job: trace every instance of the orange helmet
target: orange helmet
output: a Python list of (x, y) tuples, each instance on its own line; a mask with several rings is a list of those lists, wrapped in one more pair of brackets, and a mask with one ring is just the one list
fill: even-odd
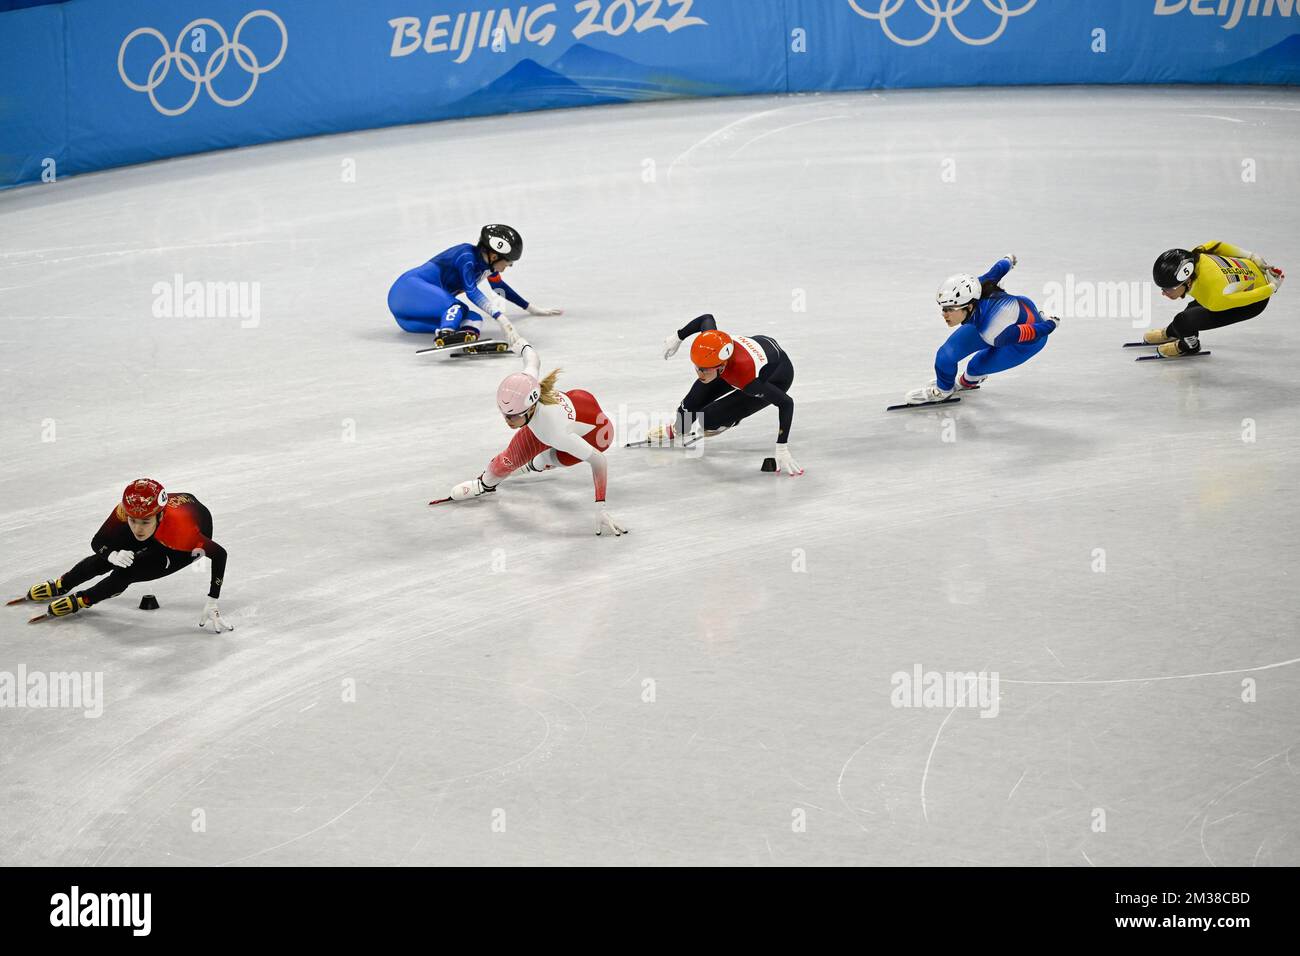
[(729, 334), (718, 330), (706, 330), (697, 336), (691, 347), (691, 360), (697, 368), (710, 368), (722, 366), (730, 359), (734, 350), (733, 340)]

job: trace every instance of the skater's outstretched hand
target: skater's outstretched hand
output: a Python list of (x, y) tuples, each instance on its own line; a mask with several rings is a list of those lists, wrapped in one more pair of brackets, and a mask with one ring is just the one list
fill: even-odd
[(524, 346), (528, 344), (526, 340), (519, 334), (511, 322), (502, 315), (498, 321), (505, 333), (509, 344), (514, 352), (520, 352)]
[(1270, 266), (1267, 270), (1267, 274), (1269, 278), (1269, 283), (1272, 287), (1275, 294), (1280, 289), (1285, 277), (1283, 270), (1279, 267)]
[(201, 618), (199, 622), (199, 627), (204, 628), (211, 622), (214, 633), (219, 633), (223, 630), (234, 630), (234, 625), (225, 622), (220, 616), (217, 599), (207, 598)]
[(775, 454), (778, 473), (784, 473), (791, 477), (803, 475), (804, 471), (793, 459), (788, 443), (777, 443)]
[(628, 532), (627, 528), (618, 523), (608, 512), (604, 501), (596, 501), (597, 519), (596, 535), (602, 535), (608, 532), (615, 536), (619, 536)]
[(559, 308), (551, 308), (539, 306), (531, 303), (527, 307), (527, 312), (532, 315), (541, 316), (553, 316), (563, 314), (563, 309)]
[(677, 332), (673, 331), (665, 338), (663, 346), (665, 360), (671, 358), (678, 350), (682, 341), (679, 337)]

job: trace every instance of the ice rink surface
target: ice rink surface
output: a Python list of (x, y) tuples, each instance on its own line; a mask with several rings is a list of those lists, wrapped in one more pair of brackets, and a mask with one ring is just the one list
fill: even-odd
[[(1300, 286), (1286, 287), (1260, 318), (1204, 336), (1213, 357), (1142, 365), (1119, 346), (1176, 311), (1149, 290), (1151, 260), (1164, 248), (1226, 238), (1300, 273), (1300, 95), (1275, 89), (1068, 89), (877, 93), (674, 102), (468, 120), (279, 144), (107, 172), (0, 194), (1, 584), (10, 596), (73, 565), (129, 480), (146, 474), (204, 501), (230, 557), (221, 604), (234, 633), (200, 632), (207, 562), (67, 620), (25, 626), (32, 607), (3, 608), (0, 671), (103, 673), (102, 717), (74, 709), (0, 708), (0, 864), (575, 864), (1300, 865), (1300, 655), (1296, 608)], [(706, 310), (732, 333), (774, 335), (795, 361), (793, 453), (808, 472), (798, 480), (759, 472), (777, 431), (771, 409), (690, 454), (671, 449), (612, 451), (609, 508), (633, 530), (621, 539), (596, 538), (587, 466), (506, 483), (493, 499), (430, 509), (425, 502), (478, 473), (511, 435), (494, 408), (495, 385), (518, 361), (414, 355), (428, 340), (399, 332), (384, 305), (393, 278), (495, 220), (519, 227), (527, 252), (508, 278), (523, 295), (567, 314), (515, 320), (565, 386), (588, 388), (618, 420), (620, 442), (673, 409), (692, 380), (687, 357), (661, 358), (663, 335)], [(1039, 356), (944, 410), (882, 411), (932, 376), (933, 353), (946, 335), (932, 293), (947, 273), (983, 270), (1008, 251), (1021, 257), (1005, 286), (1045, 304), (1053, 283), (1072, 293), (1062, 326)], [(917, 669), (998, 674), (997, 714), (967, 706), (894, 707), (892, 675)], [(181, 281), (258, 283), (257, 316), (155, 317), (156, 286)], [(1140, 288), (1127, 305), (1101, 282)], [(157, 593), (161, 611), (136, 610), (143, 592)]]

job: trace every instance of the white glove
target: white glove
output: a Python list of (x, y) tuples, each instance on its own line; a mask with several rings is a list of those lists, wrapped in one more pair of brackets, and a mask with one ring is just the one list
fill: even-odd
[(527, 307), (527, 312), (532, 315), (549, 316), (559, 315), (563, 314), (563, 309), (559, 308), (551, 308), (543, 307), (530, 303)]
[(517, 353), (521, 353), (523, 348), (529, 344), (512, 326), (507, 329), (507, 340), (512, 350)]
[(1269, 266), (1266, 271), (1269, 281), (1269, 285), (1273, 287), (1274, 293), (1280, 290), (1285, 277), (1283, 270), (1281, 268)]
[(486, 296), (490, 312), (494, 318), (500, 318), (504, 312), (508, 304), (506, 299), (492, 291), (487, 291)]
[(664, 356), (665, 360), (671, 358), (678, 350), (682, 341), (678, 336), (677, 332), (673, 331), (664, 339)]
[(505, 333), (507, 340), (512, 348), (517, 352), (521, 351), (522, 347), (528, 344), (519, 334), (511, 322), (503, 316), (498, 316), (497, 320)]
[(1051, 323), (1058, 328), (1061, 321), (1061, 317), (1049, 315), (1042, 315), (1043, 320)]
[(202, 629), (211, 621), (214, 633), (219, 633), (223, 630), (234, 630), (234, 625), (224, 622), (220, 616), (217, 600), (209, 597), (205, 604), (199, 625)]
[(779, 442), (776, 446), (777, 473), (784, 472), (793, 477), (804, 474), (804, 470), (793, 460), (788, 444)]
[(1017, 257), (1013, 254), (1007, 254), (1004, 258), (1010, 261), (1011, 268), (1015, 268), (1017, 264)]
[(628, 529), (617, 522), (608, 512), (604, 501), (596, 501), (597, 519), (596, 535), (601, 535), (608, 531), (617, 536), (627, 533)]
[(457, 501), (475, 498), (496, 491), (496, 486), (484, 484), (482, 475), (476, 478), (454, 486), (450, 493), (452, 500)]
[(110, 553), (107, 557), (108, 562), (118, 568), (128, 568), (132, 566), (135, 556), (134, 552), (127, 550), (118, 550)]

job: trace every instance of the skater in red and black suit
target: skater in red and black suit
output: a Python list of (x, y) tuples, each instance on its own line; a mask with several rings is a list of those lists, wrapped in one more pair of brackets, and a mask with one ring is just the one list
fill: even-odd
[[(212, 624), (215, 632), (234, 629), (219, 616), (218, 602), (227, 560), (227, 551), (212, 539), (213, 523), (209, 510), (193, 496), (187, 493), (168, 494), (160, 483), (148, 478), (135, 480), (124, 490), (123, 498), (92, 539), (92, 553), (60, 577), (33, 585), (24, 597), (10, 603), (49, 601), (46, 614), (33, 619), (33, 623), (47, 617), (67, 617), (122, 593), (133, 583), (155, 580), (173, 574), (205, 555), (211, 559), (210, 593), (198, 626)], [(87, 589), (69, 594), (80, 585), (102, 575), (108, 575)]]
[(768, 406), (774, 406), (778, 412), (778, 429), (775, 450), (776, 469), (793, 477), (805, 473), (792, 458), (788, 442), (794, 411), (794, 402), (789, 393), (794, 377), (793, 361), (770, 336), (734, 336), (718, 330), (713, 314), (703, 314), (665, 338), (663, 353), (665, 359), (671, 358), (685, 339), (696, 334), (690, 353), (697, 380), (679, 405), (674, 422), (649, 430), (647, 442), (679, 441), (689, 443), (718, 434)]

